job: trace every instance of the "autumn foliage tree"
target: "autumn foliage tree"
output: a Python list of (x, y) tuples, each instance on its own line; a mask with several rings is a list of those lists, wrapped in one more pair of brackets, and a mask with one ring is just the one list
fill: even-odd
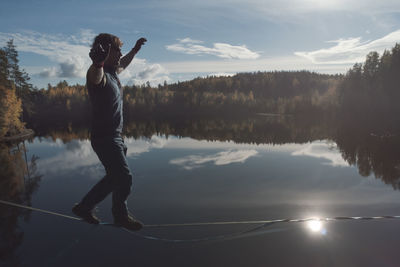
[(8, 43), (8, 48), (0, 49), (0, 138), (9, 135), (13, 135), (21, 132), (24, 128), (24, 124), (21, 120), (21, 116), (23, 111), (21, 98), (17, 97), (16, 81), (18, 81), (18, 86), (27, 90), (29, 86), (27, 82), (27, 73), (19, 71), (18, 65), (18, 61), (12, 61), (17, 59), (18, 55), (13, 44), (11, 39)]
[(0, 84), (0, 137), (7, 135), (11, 135), (16, 134), (20, 132), (24, 129), (24, 123), (21, 122), (20, 117), (22, 113), (22, 107), (21, 100), (17, 98), (15, 91), (15, 87), (7, 88)]

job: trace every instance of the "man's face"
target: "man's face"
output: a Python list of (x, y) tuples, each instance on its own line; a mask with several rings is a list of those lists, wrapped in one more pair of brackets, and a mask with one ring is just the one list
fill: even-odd
[(120, 48), (115, 46), (111, 46), (110, 51), (110, 53), (107, 59), (104, 64), (107, 66), (112, 67), (118, 67), (120, 64), (120, 59), (122, 55), (121, 50)]

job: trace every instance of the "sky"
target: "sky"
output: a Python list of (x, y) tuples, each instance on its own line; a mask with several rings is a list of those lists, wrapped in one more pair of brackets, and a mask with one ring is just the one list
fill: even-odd
[(259, 0), (162, 0), (150, 0), (142, 1), (130, 0), (98, 1), (70, 0), (66, 1), (2, 0), (0, 12), (0, 47), (4, 47), (9, 39), (13, 39), (19, 53), (20, 65), (30, 76), (32, 84), (39, 88), (47, 88), (48, 83), (55, 84), (62, 80), (72, 84), (85, 84), (85, 76), (91, 61), (88, 55), (93, 38), (98, 34), (104, 32), (116, 35), (123, 41), (122, 54), (129, 52), (139, 38), (144, 36), (148, 41), (120, 77), (124, 85), (139, 85), (148, 81), (154, 86), (164, 82), (171, 83), (212, 75), (231, 75), (242, 72), (285, 70), (289, 71), (306, 70), (322, 73), (346, 73), (355, 63), (363, 62), (369, 51), (382, 52), (400, 42), (400, 1), (396, 0)]

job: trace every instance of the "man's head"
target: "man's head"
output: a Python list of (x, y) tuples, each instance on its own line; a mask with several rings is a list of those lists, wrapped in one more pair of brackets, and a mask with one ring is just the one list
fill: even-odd
[(108, 49), (109, 45), (110, 47), (110, 53), (108, 57), (104, 63), (105, 66), (112, 67), (118, 67), (120, 63), (120, 59), (122, 55), (121, 50), (121, 48), (123, 44), (121, 40), (116, 36), (111, 34), (105, 33), (101, 33), (95, 37), (94, 41), (92, 45), (92, 48), (99, 44), (104, 48), (102, 49)]

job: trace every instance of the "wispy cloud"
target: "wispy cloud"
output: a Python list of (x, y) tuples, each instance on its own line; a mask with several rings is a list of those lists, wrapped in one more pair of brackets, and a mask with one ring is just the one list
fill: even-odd
[(325, 159), (329, 162), (324, 164), (334, 166), (340, 166), (344, 167), (349, 165), (342, 157), (339, 151), (338, 150), (336, 145), (330, 144), (326, 142), (314, 142), (296, 151), (292, 152), (293, 157), (294, 156), (307, 156), (317, 158)]
[(284, 71), (306, 70), (315, 71), (323, 73), (345, 73), (352, 64), (343, 65), (333, 64), (316, 64), (305, 58), (294, 55), (286, 57), (276, 57), (262, 58), (254, 60), (228, 60), (230, 61), (222, 60), (192, 61), (170, 62), (164, 62), (161, 64), (168, 69), (170, 73), (231, 73), (244, 72), (265, 71), (286, 70)]
[(374, 0), (338, 0), (332, 1), (310, 0), (283, 0), (279, 1), (271, 0), (247, 0), (245, 4), (239, 3), (242, 1), (234, 1), (237, 8), (247, 9), (246, 7), (253, 10), (254, 12), (267, 14), (271, 16), (280, 17), (291, 16), (301, 14), (307, 14), (327, 11), (330, 12), (334, 11), (345, 12), (354, 12), (375, 15), (385, 13), (400, 12), (400, 2), (395, 0), (376, 1)]
[(170, 163), (180, 166), (186, 170), (190, 170), (196, 168), (201, 167), (205, 164), (213, 161), (215, 165), (225, 165), (233, 163), (244, 162), (249, 158), (258, 154), (258, 151), (251, 149), (253, 150), (240, 150), (232, 151), (234, 150), (224, 151), (215, 154), (202, 156), (198, 155), (191, 155), (186, 157), (170, 160)]
[(376, 51), (381, 54), (385, 49), (389, 49), (394, 46), (396, 42), (400, 42), (400, 30), (397, 30), (379, 39), (362, 42), (361, 37), (345, 39), (341, 39), (333, 41), (329, 41), (329, 43), (335, 43), (335, 45), (331, 47), (317, 50), (309, 52), (295, 52), (295, 55), (303, 57), (309, 60), (314, 63), (319, 64), (344, 64), (360, 62), (364, 61), (365, 57), (369, 52)]
[[(226, 21), (237, 21), (241, 18), (244, 22), (247, 18), (269, 21), (273, 23), (298, 23), (302, 21), (307, 20), (314, 15), (321, 16), (321, 13), (330, 13), (334, 12), (343, 13), (351, 13), (362, 14), (369, 17), (379, 16), (379, 24), (382, 20), (386, 20), (391, 15), (400, 11), (400, 2), (396, 0), (386, 0), (382, 1), (370, 0), (337, 0), (333, 1), (313, 0), (249, 0), (245, 1), (235, 0), (195, 0), (188, 2), (177, 0), (164, 1), (152, 0), (148, 0), (143, 6), (143, 8), (161, 9), (163, 16), (167, 17), (169, 21), (180, 24), (201, 26), (207, 20), (215, 22), (214, 18), (222, 18)], [(119, 11), (129, 9), (136, 10), (138, 5), (129, 3), (118, 7)]]
[(259, 53), (249, 50), (245, 45), (237, 46), (232, 45), (225, 43), (214, 43), (212, 47), (208, 47), (201, 45), (202, 41), (197, 40), (193, 40), (190, 38), (186, 38), (182, 39), (178, 39), (179, 43), (168, 45), (166, 47), (167, 50), (193, 55), (213, 55), (221, 58), (228, 59), (256, 59), (260, 57)]
[(179, 39), (177, 40), (181, 43), (189, 43), (193, 44), (198, 43), (203, 43), (203, 41), (191, 39), (191, 38), (188, 37), (183, 39)]

